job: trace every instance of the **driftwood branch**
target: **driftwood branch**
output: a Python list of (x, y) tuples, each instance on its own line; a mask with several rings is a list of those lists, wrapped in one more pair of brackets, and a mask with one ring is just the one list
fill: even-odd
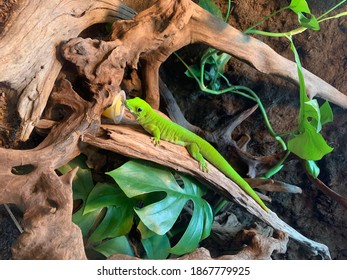
[(149, 136), (141, 128), (134, 126), (124, 126), (102, 125), (102, 129), (108, 134), (108, 138), (104, 139), (90, 134), (85, 134), (81, 140), (90, 145), (125, 155), (131, 158), (138, 158), (158, 163), (176, 170), (193, 176), (212, 187), (216, 191), (229, 200), (235, 201), (244, 207), (249, 212), (276, 229), (285, 232), (291, 238), (310, 249), (315, 254), (319, 254), (326, 258), (330, 258), (330, 254), (328, 248), (323, 244), (311, 240), (305, 237), (283, 221), (273, 212), (267, 213), (252, 199), (233, 182), (224, 175), (213, 166), (209, 164), (209, 173), (202, 172), (199, 168), (198, 164), (195, 160), (191, 158), (185, 148), (168, 142), (162, 141), (161, 146), (154, 146)]
[(78, 146), (80, 134), (86, 131), (93, 132), (98, 127), (97, 123), (87, 121), (87, 116), (92, 114), (95, 107), (91, 107), (74, 92), (70, 83), (63, 80), (52, 94), (52, 98), (59, 104), (67, 104), (72, 112), (66, 120), (53, 128), (50, 133), (40, 145), (30, 150), (15, 150), (0, 148), (0, 175), (2, 182), (0, 189), (0, 204), (7, 203), (13, 203), (22, 206), (24, 210), (23, 225), (24, 232), (18, 239), (13, 248), (13, 257), (23, 259), (29, 258), (46, 259), (77, 259), (86, 258), (84, 253), (82, 237), (80, 230), (71, 220), (72, 206), (72, 193), (71, 184), (74, 172), (59, 177), (54, 170), (69, 161), (80, 153)]
[[(230, 26), (189, 0), (171, 1), (158, 1), (151, 7), (140, 13), (132, 20), (120, 21), (113, 23), (113, 32), (110, 38), (111, 42), (107, 43), (108, 47), (104, 49), (96, 46), (97, 41), (85, 40), (79, 38), (71, 40), (68, 45), (63, 46), (65, 58), (79, 66), (80, 73), (88, 78), (92, 84), (99, 82), (100, 74), (106, 72), (105, 67), (112, 67), (112, 61), (120, 60), (132, 68), (136, 68), (140, 58), (143, 66), (144, 87), (146, 94), (146, 99), (155, 109), (159, 108), (159, 67), (173, 52), (191, 43), (201, 42), (232, 55), (248, 63), (260, 71), (269, 74), (276, 75), (294, 82), (298, 83), (296, 64), (278, 54), (267, 45), (252, 37), (244, 34), (238, 30)], [(347, 96), (305, 69), (304, 74), (308, 93), (311, 98), (317, 95), (347, 109)], [(100, 59), (95, 59), (89, 55), (95, 55), (96, 51), (101, 58), (101, 53), (108, 59), (110, 63), (101, 63)], [(84, 50), (91, 49), (95, 50), (86, 54), (75, 54), (81, 46)], [(123, 49), (132, 49), (133, 53), (128, 52)], [(135, 33), (138, 40), (132, 40)], [(113, 46), (114, 50), (109, 49)]]
[[(200, 247), (191, 253), (178, 258), (175, 260), (267, 260), (271, 259), (271, 255), (275, 252), (280, 253), (285, 253), (287, 248), (288, 238), (285, 234), (279, 232), (273, 237), (265, 237), (257, 233), (253, 228), (249, 230), (242, 230), (237, 236), (236, 242), (238, 242), (240, 247), (242, 246), (244, 248), (236, 254), (227, 254), (216, 257), (212, 257), (209, 251), (205, 247)], [(110, 260), (135, 260), (139, 258), (125, 256), (127, 255), (118, 254), (117, 255), (113, 255), (108, 258)]]
[(117, 19), (134, 17), (133, 11), (117, 0), (101, 1), (97, 0), (75, 1), (66, 0), (52, 1), (42, 4), (40, 0), (24, 0), (17, 8), (8, 21), (6, 27), (0, 35), (0, 74), (1, 72), (0, 83), (7, 84), (16, 92), (17, 108), (21, 121), (18, 137), (22, 141), (26, 141), (39, 120), (44, 109), (56, 79), (62, 66), (59, 51), (60, 44), (64, 41), (76, 36), (82, 31), (93, 24), (101, 22), (112, 22)]

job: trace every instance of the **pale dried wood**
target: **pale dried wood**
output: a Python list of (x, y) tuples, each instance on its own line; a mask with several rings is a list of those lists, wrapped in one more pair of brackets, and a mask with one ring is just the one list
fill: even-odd
[[(52, 128), (50, 134), (36, 148), (28, 150), (17, 150), (0, 148), (0, 175), (2, 183), (0, 187), (0, 204), (11, 203), (21, 206), (24, 210), (22, 225), (24, 231), (16, 241), (13, 247), (13, 258), (22, 259), (86, 259), (81, 232), (71, 219), (72, 209), (72, 192), (71, 183), (76, 170), (60, 177), (54, 172), (57, 168), (69, 161), (80, 153), (78, 146), (80, 135), (87, 131), (94, 132), (98, 127), (98, 123), (92, 120), (88, 121), (89, 116), (94, 114), (94, 107), (90, 106), (73, 91), (71, 84), (64, 79), (57, 87), (57, 91), (53, 92), (51, 97), (58, 104), (63, 104), (69, 107), (73, 112), (64, 121)], [(24, 166), (30, 167), (26, 172), (21, 172)]]
[[(144, 77), (146, 81), (144, 85), (147, 96), (146, 100), (155, 108), (159, 108), (159, 76), (158, 71), (162, 62), (166, 60), (173, 52), (189, 44), (200, 42), (227, 53), (246, 62), (261, 72), (278, 76), (295, 83), (299, 84), (296, 64), (280, 55), (267, 45), (259, 40), (253, 37), (244, 34), (240, 31), (222, 21), (191, 1), (187, 0), (180, 0), (180, 5), (174, 1), (159, 1), (145, 13), (141, 13), (135, 18), (126, 24), (128, 26), (137, 26), (139, 21), (152, 22), (151, 29), (145, 33), (151, 36), (146, 36), (148, 40), (161, 41), (160, 45), (155, 50), (150, 50), (142, 54)], [(303, 69), (306, 84), (307, 92), (310, 98), (316, 96), (321, 97), (342, 107), (347, 109), (347, 96), (342, 93), (332, 86), (305, 69)], [(175, 15), (182, 13), (181, 15), (182, 20), (178, 23), (172, 19), (165, 23), (170, 33), (163, 37), (161, 30), (157, 30), (155, 25), (160, 15), (158, 11), (166, 13), (174, 4), (181, 10), (175, 11)], [(116, 23), (115, 29), (123, 29), (123, 23)], [(113, 36), (114, 40), (118, 36)]]
[[(271, 259), (271, 255), (275, 252), (280, 253), (285, 253), (287, 248), (288, 238), (286, 235), (280, 232), (276, 233), (276, 237), (267, 237), (259, 234), (253, 229), (248, 230), (243, 230), (236, 236), (239, 248), (243, 248), (237, 253), (235, 254), (227, 254), (219, 256), (213, 257), (207, 248), (201, 247), (198, 248), (192, 252), (180, 257), (171, 259), (178, 260), (267, 260)], [(121, 254), (116, 254), (109, 257), (108, 256), (108, 260), (139, 260), (139, 258)]]
[(36, 0), (25, 0), (20, 3), (7, 22), (5, 30), (0, 35), (0, 83), (9, 84), (17, 93), (18, 102), (17, 109), (22, 122), (19, 137), (21, 141), (26, 141), (40, 118), (62, 65), (59, 53), (59, 48), (62, 42), (76, 36), (82, 31), (93, 24), (101, 22), (112, 22), (117, 19), (134, 17), (134, 12), (118, 0), (87, 0), (83, 1), (57, 0), (44, 1)]

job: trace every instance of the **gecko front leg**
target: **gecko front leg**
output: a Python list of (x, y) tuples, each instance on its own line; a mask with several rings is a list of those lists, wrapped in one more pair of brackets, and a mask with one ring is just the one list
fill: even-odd
[(153, 142), (155, 146), (160, 145), (160, 137), (161, 133), (159, 127), (153, 124), (148, 124), (150, 125), (143, 126), (146, 131), (154, 137), (151, 137), (152, 141)]

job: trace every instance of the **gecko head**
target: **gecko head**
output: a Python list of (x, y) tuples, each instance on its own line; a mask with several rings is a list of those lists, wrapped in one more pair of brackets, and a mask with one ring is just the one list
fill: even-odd
[(125, 103), (125, 105), (133, 115), (137, 117), (137, 118), (146, 116), (147, 113), (151, 111), (152, 108), (151, 107), (147, 102), (142, 99), (138, 97), (135, 98), (126, 100)]

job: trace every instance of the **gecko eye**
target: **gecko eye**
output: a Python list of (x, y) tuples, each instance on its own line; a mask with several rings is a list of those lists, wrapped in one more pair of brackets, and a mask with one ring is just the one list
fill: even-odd
[(140, 107), (139, 107), (135, 110), (139, 113), (142, 112), (142, 108)]

